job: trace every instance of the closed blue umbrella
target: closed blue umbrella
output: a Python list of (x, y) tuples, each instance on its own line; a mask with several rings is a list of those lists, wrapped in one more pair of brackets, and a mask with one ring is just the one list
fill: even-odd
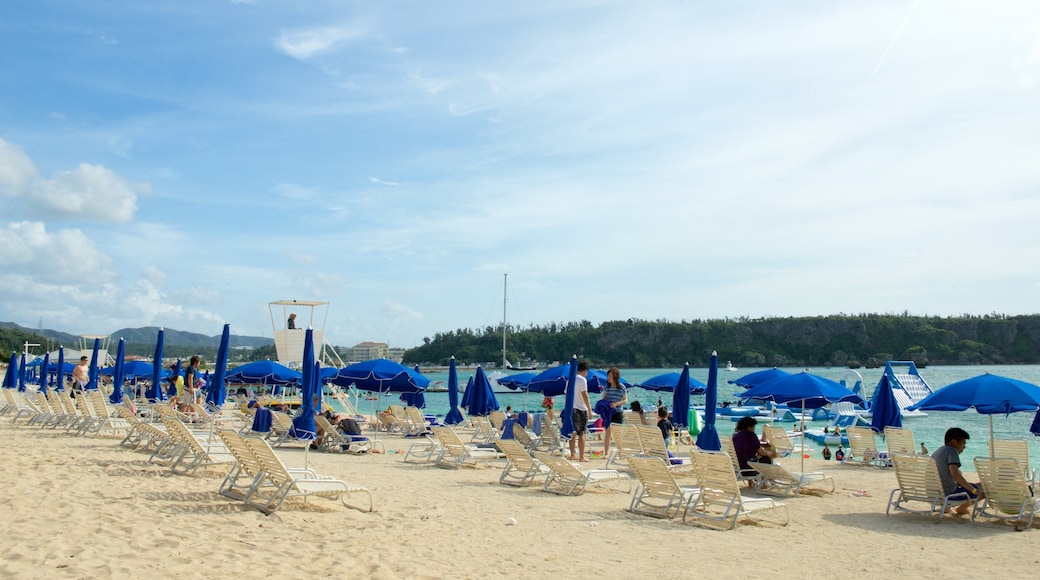
[(12, 351), (9, 363), (6, 370), (3, 384), (3, 388), (17, 389), (17, 383), (18, 357), (16, 352)]
[(19, 392), (26, 392), (26, 356), (23, 352), (20, 359), (20, 365), (18, 365), (18, 383), (17, 388)]
[(64, 391), (65, 380), (64, 379), (66, 372), (64, 360), (64, 350), (63, 346), (59, 346), (58, 353), (57, 372), (56, 376), (55, 389), (57, 391)]
[(207, 402), (217, 407), (222, 407), (226, 399), (226, 388), (225, 381), (229, 347), (230, 323), (225, 323), (222, 334), (216, 358), (214, 373), (207, 383)]
[(158, 331), (156, 343), (153, 358), (152, 384), (146, 393), (146, 397), (150, 400), (161, 401), (166, 399), (165, 394), (161, 386), (162, 370), (162, 362), (164, 335), (164, 330), (161, 326)]
[(1030, 432), (1036, 436), (1040, 436), (1040, 411), (1039, 409), (1030, 427)]
[[(637, 387), (652, 391), (661, 391), (674, 392), (676, 386), (682, 374), (681, 372), (670, 372), (655, 376), (635, 385)], [(704, 393), (706, 389), (706, 385), (693, 377), (688, 377), (691, 394), (700, 394)]]
[(774, 367), (773, 368), (750, 373), (734, 380), (729, 380), (728, 383), (744, 387), (749, 388), (780, 378), (785, 377), (791, 374), (778, 368)]
[(687, 362), (684, 367), (673, 393), (672, 409), (673, 419), (673, 425), (679, 428), (683, 428), (687, 426), (690, 406), (690, 394), (689, 363)]
[(49, 376), (49, 352), (44, 355), (42, 362), (39, 381), (39, 389), (42, 394), (46, 395), (47, 391)]
[(458, 380), (455, 357), (452, 355), (449, 366), (448, 387), (449, 411), (445, 418), (445, 424), (450, 425), (460, 424), (464, 419), (462, 414), (458, 407), (459, 403), (458, 398)]
[(902, 426), (902, 415), (887, 374), (881, 376), (881, 378), (875, 395), (871, 404), (871, 429), (881, 434), (887, 426), (898, 428)]
[(932, 393), (914, 405), (910, 406), (907, 410), (963, 411), (973, 407), (980, 414), (989, 415), (990, 437), (990, 451), (992, 456), (994, 438), (992, 416), (996, 414), (1009, 414), (1013, 412), (1036, 411), (1040, 408), (1040, 387), (1023, 381), (986, 373), (982, 375), (952, 383)]
[(721, 445), (716, 427), (716, 413), (718, 386), (718, 357), (717, 352), (713, 350), (709, 363), (709, 372), (706, 392), (705, 413), (704, 424), (697, 437), (696, 444), (701, 450), (717, 451), (721, 449)]
[(88, 373), (89, 381), (83, 390), (94, 390), (98, 389), (99, 373), (99, 357), (101, 341), (100, 338), (95, 338), (93, 350)]
[(474, 391), (473, 387), (474, 381), (473, 374), (468, 378), (467, 382), (461, 403), (461, 407), (465, 409), (468, 408), (473, 397)]
[[(565, 404), (561, 416), (562, 421), (561, 430), (561, 437), (568, 438), (575, 434), (575, 427), (573, 421), (574, 402), (576, 394), (577, 362), (577, 356), (573, 355), (570, 363), (566, 381), (564, 386)], [(548, 396), (548, 391), (542, 391)]]
[(478, 365), (471, 389), (473, 393), (469, 401), (467, 412), (470, 416), (486, 416), (492, 412), (499, 409), (499, 405), (490, 383), (482, 367)]
[(122, 389), (125, 378), (123, 367), (124, 367), (125, 349), (125, 340), (121, 337), (118, 344), (113, 375), (113, 390), (109, 399), (111, 403), (118, 404), (122, 401), (123, 393)]
[(321, 393), (321, 384), (319, 378), (319, 370), (315, 368), (315, 364), (313, 340), (313, 328), (307, 327), (305, 337), (302, 362), (301, 406), (299, 413), (293, 420), (293, 426), (290, 435), (298, 439), (311, 440), (316, 439), (316, 428), (314, 418), (319, 409)]

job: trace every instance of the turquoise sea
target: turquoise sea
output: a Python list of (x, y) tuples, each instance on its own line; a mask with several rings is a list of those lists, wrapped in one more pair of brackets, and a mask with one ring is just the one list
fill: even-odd
[[(929, 412), (927, 417), (904, 418), (904, 426), (912, 429), (918, 443), (924, 443), (931, 452), (943, 445), (943, 435), (949, 427), (958, 426), (968, 431), (971, 437), (963, 455), (965, 470), (973, 470), (970, 458), (988, 454), (989, 417), (971, 410), (963, 412)], [(1002, 365), (998, 366), (929, 366), (918, 371), (932, 389), (936, 390), (948, 384), (988, 372), (1040, 385), (1040, 365)], [(995, 438), (1018, 439), (1030, 439), (1031, 465), (1040, 467), (1040, 440), (1028, 432), (1035, 413), (1013, 413), (1007, 416), (992, 415)], [(536, 393), (496, 394), (502, 410), (508, 405), (515, 410), (537, 410), (542, 398)], [(734, 394), (742, 390), (726, 382), (762, 368), (742, 368), (734, 372), (719, 370), (719, 401), (736, 400)], [(426, 414), (443, 418), (449, 409), (447, 392), (431, 392), (426, 394)], [(671, 393), (646, 391), (640, 388), (631, 388), (629, 392), (629, 400), (638, 400), (645, 406), (653, 406), (660, 397), (667, 406), (671, 407)], [(657, 375), (682, 369), (626, 369), (622, 371), (622, 379), (633, 384)], [(846, 378), (847, 384), (852, 385), (850, 370), (842, 368), (808, 368), (809, 372), (837, 381)], [(381, 400), (358, 400), (358, 411), (367, 415), (378, 406), (385, 408), (388, 404), (397, 402), (397, 396), (385, 394)], [(856, 369), (863, 379), (864, 388), (869, 397), (885, 369), (874, 369)], [(447, 372), (424, 372), (433, 384), (447, 385)], [(703, 382), (707, 381), (708, 368), (691, 368), (691, 376)], [(716, 425), (720, 434), (731, 431), (730, 420), (723, 416)], [(459, 371), (459, 381), (462, 386), (474, 371), (465, 369)], [(818, 446), (807, 440), (813, 457), (819, 457)], [(693, 405), (704, 404), (703, 395), (693, 395), (692, 400)], [(496, 372), (488, 374), (492, 380), (510, 373)], [(789, 372), (801, 372), (802, 368), (784, 368)], [(809, 426), (818, 428), (827, 424), (821, 421)], [(562, 395), (556, 405), (562, 406)], [(788, 430), (793, 424), (783, 424)], [(884, 448), (879, 436), (879, 446)]]

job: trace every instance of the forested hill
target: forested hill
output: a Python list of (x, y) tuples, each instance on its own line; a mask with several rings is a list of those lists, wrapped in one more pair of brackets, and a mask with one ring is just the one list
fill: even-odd
[[(507, 358), (512, 362), (535, 361), (567, 361), (573, 353), (598, 366), (609, 365), (645, 368), (681, 367), (687, 361), (696, 366), (706, 366), (711, 350), (717, 350), (721, 361), (731, 361), (737, 367), (878, 366), (889, 360), (913, 360), (919, 364), (995, 364), (1040, 363), (1040, 315), (1007, 316), (998, 314), (939, 318), (898, 315), (865, 314), (796, 318), (732, 319), (683, 322), (633, 320), (605, 322), (596, 326), (587, 321), (509, 329)], [(451, 356), (464, 363), (500, 363), (502, 338), (500, 326), (481, 329), (462, 329), (426, 337), (422, 346), (405, 351), (405, 363), (446, 364)]]

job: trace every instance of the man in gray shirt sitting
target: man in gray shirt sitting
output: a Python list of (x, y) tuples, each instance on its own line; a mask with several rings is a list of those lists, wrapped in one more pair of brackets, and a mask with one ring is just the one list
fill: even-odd
[(944, 494), (948, 496), (957, 493), (965, 493), (971, 500), (956, 506), (954, 513), (961, 515), (967, 514), (971, 504), (975, 501), (984, 497), (982, 490), (975, 484), (969, 483), (960, 470), (961, 463), (960, 454), (964, 450), (967, 441), (970, 437), (966, 431), (956, 426), (947, 430), (944, 439), (945, 445), (936, 450), (931, 456), (937, 465), (940, 479), (943, 486)]

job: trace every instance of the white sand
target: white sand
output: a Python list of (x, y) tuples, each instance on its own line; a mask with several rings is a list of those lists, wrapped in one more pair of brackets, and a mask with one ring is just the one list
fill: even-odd
[[(786, 499), (792, 523), (786, 527), (743, 522), (733, 531), (716, 531), (627, 513), (630, 494), (595, 490), (578, 497), (561, 497), (532, 488), (522, 489), (497, 484), (500, 468), (466, 468), (456, 471), (402, 463), (406, 439), (382, 436), (398, 454), (346, 455), (310, 452), (309, 464), (319, 472), (368, 486), (375, 496), (375, 512), (364, 514), (323, 498), (287, 505), (270, 517), (215, 493), (226, 470), (213, 467), (196, 476), (174, 476), (168, 468), (147, 463), (147, 455), (120, 447), (117, 439), (70, 437), (59, 431), (14, 425), (5, 417), (0, 422), (2, 441), (0, 575), (6, 578), (157, 577), (276, 577), (474, 578), (487, 577), (617, 577), (674, 578), (767, 576), (779, 578), (918, 577), (948, 578), (1035, 577), (1040, 568), (1040, 522), (1018, 534), (1005, 525), (950, 518), (935, 526), (931, 518), (902, 514), (885, 517), (885, 503), (895, 483), (893, 471), (808, 460), (806, 467), (831, 473), (839, 483), (836, 494)], [(303, 449), (285, 447), (278, 452), (291, 467), (304, 464)], [(855, 497), (855, 490), (868, 490), (870, 497)]]

